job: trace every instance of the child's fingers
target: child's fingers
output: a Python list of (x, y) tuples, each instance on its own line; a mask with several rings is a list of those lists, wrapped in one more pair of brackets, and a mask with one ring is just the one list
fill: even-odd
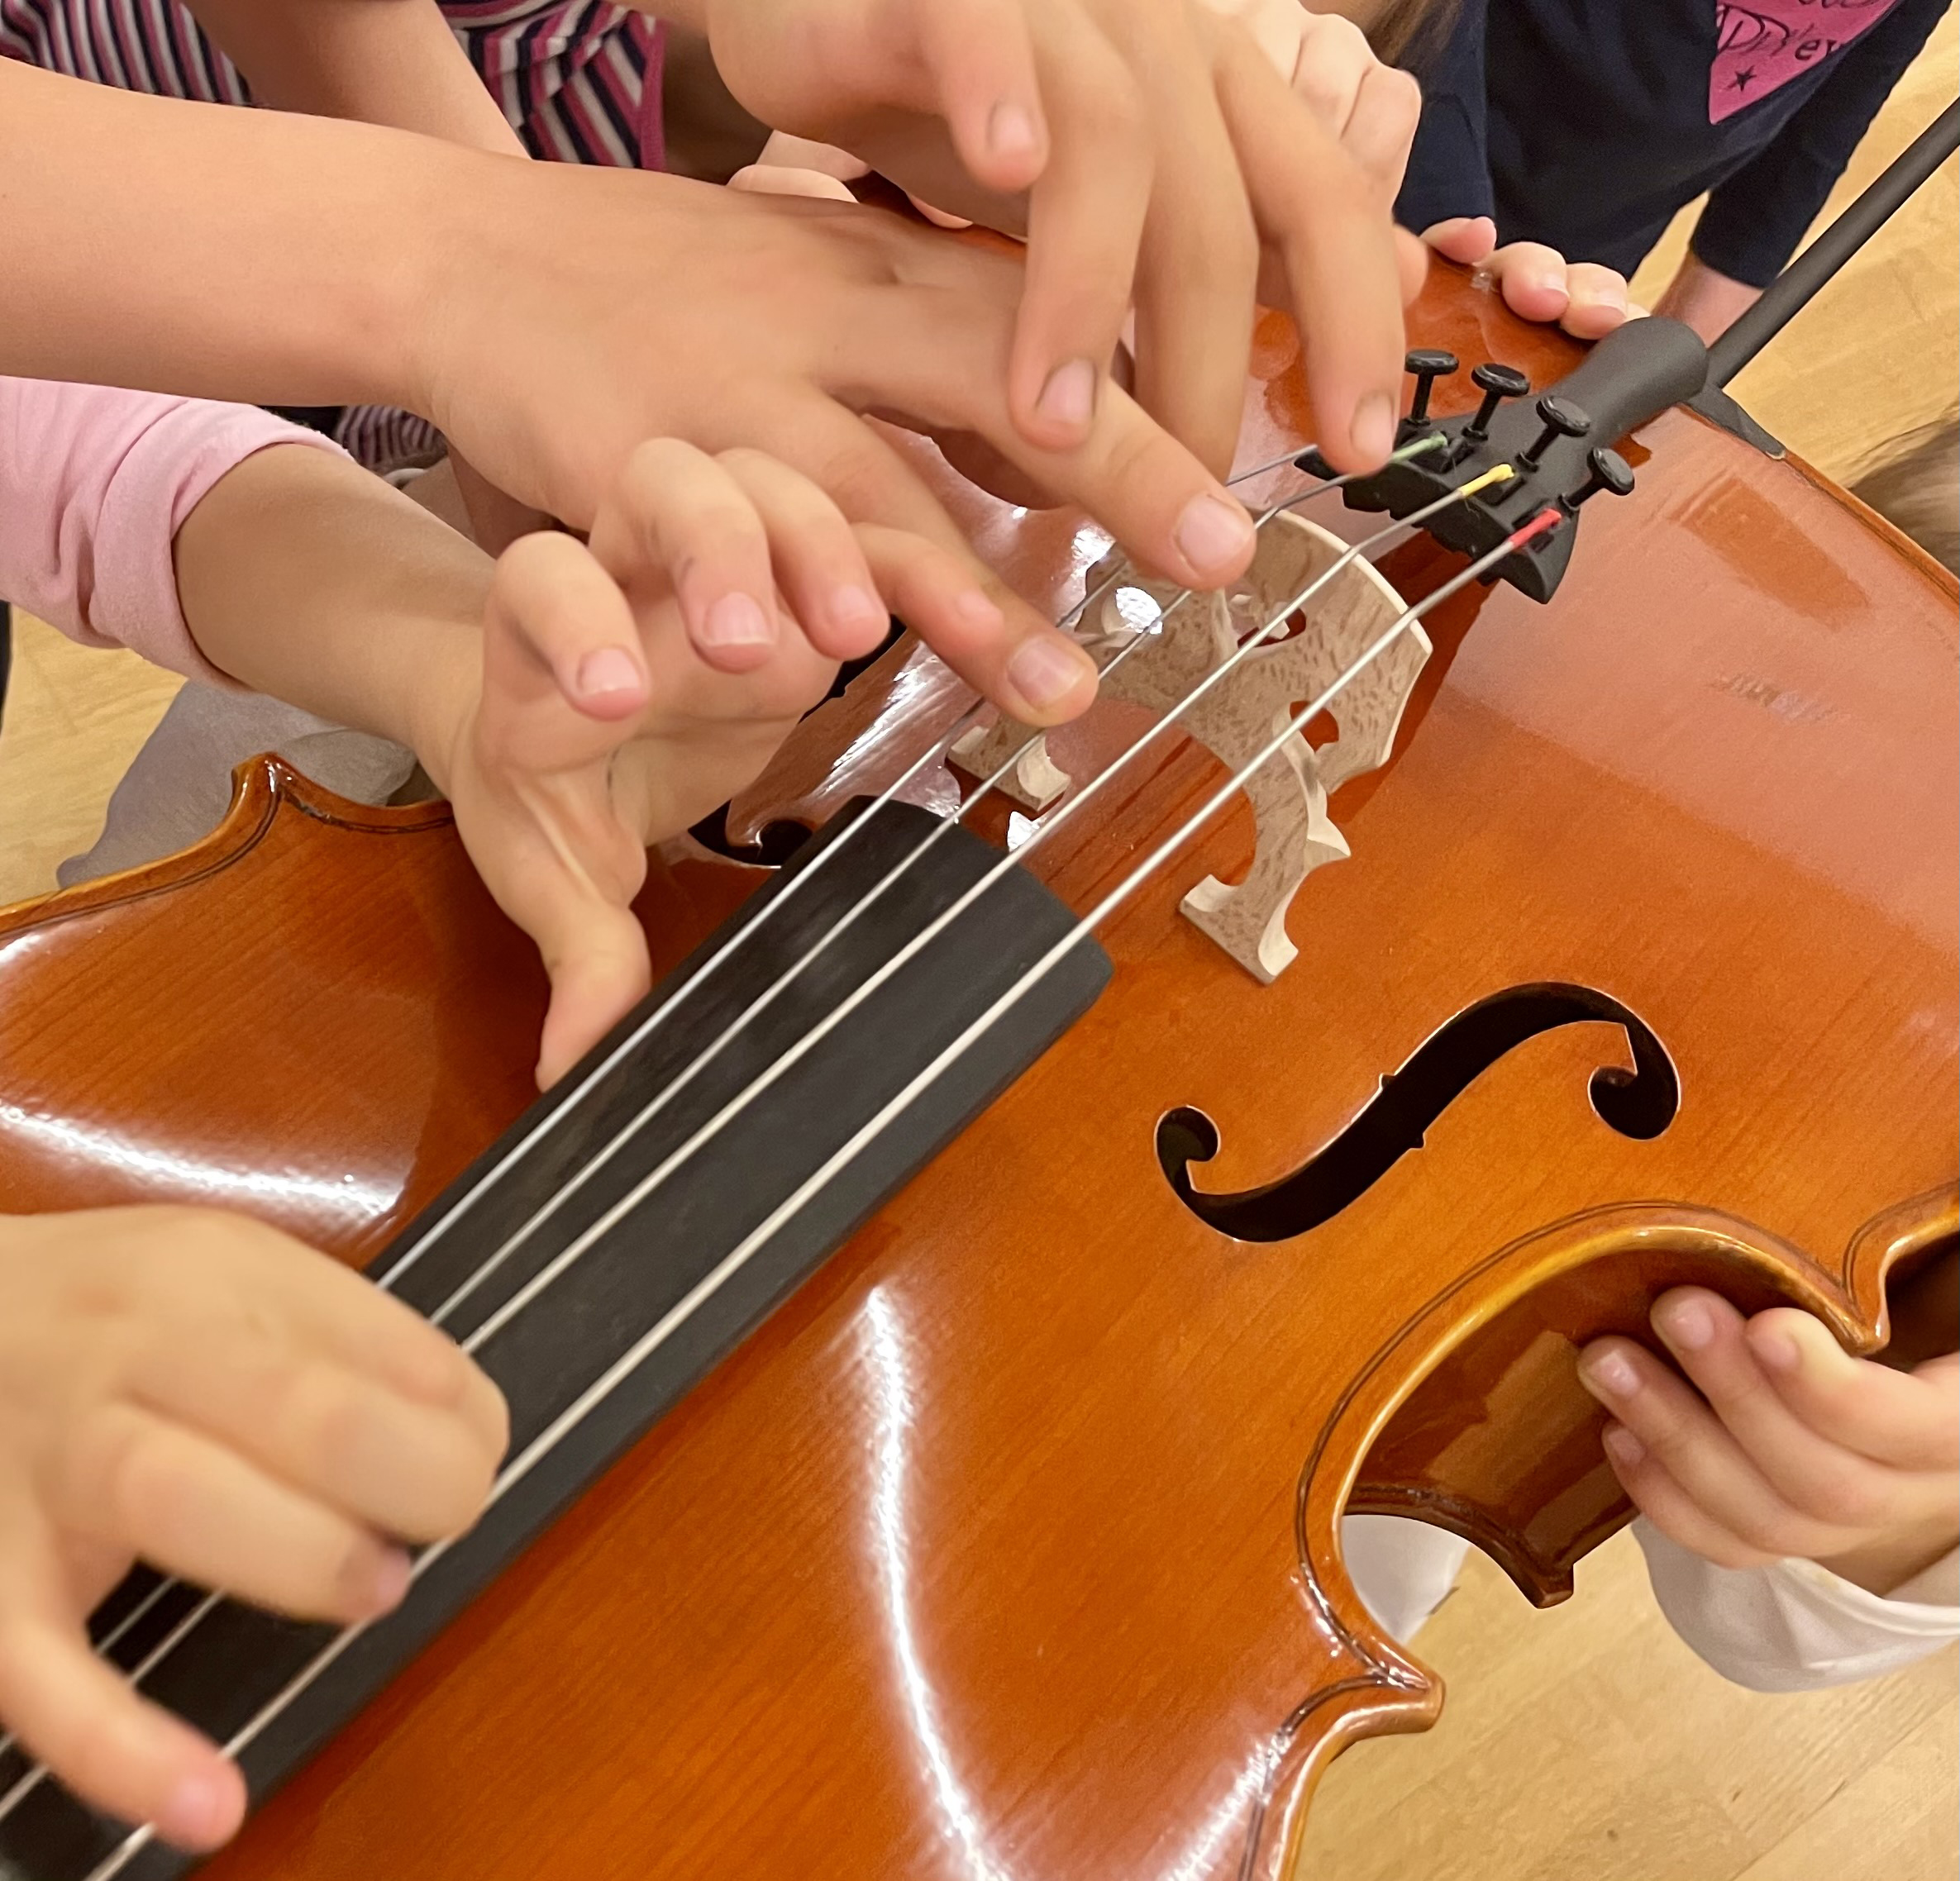
[(1220, 39), (1218, 67), (1219, 94), (1257, 225), (1283, 255), (1293, 313), (1306, 342), (1306, 376), (1323, 455), (1342, 470), (1370, 470), (1380, 466), (1393, 447), (1402, 388), (1404, 345), (1400, 256), (1383, 188), (1314, 120), (1249, 39), (1234, 34)]
[(1437, 253), (1461, 264), (1476, 266), (1488, 260), (1496, 249), (1495, 222), (1489, 217), (1452, 217), (1430, 226), (1422, 232), (1421, 240)]
[[(1183, 113), (1190, 150), (1203, 160), (1180, 163), (1156, 179), (1136, 285), (1136, 395), (1147, 411), (1214, 470), (1228, 468), (1239, 431), (1261, 260), (1259, 236), (1237, 175), (1237, 155), (1211, 100), (1203, 69), (1176, 68), (1166, 74), (1166, 83), (1186, 96)], [(1195, 304), (1191, 289), (1195, 281), (1204, 282), (1208, 293)]]
[(645, 996), (651, 984), (651, 963), (644, 931), (629, 910), (592, 908), (575, 936), (556, 940), (545, 951), (551, 990), (535, 1076), (541, 1089), (548, 1088), (563, 1076)]
[(1523, 319), (1547, 324), (1562, 318), (1570, 302), (1566, 260), (1559, 252), (1539, 243), (1519, 242), (1500, 248), (1489, 257), (1485, 265), (1499, 283), (1506, 304)]
[(254, 1326), (218, 1321), (197, 1326), (195, 1338), (155, 1340), (131, 1363), (123, 1383), (132, 1399), (170, 1423), (191, 1429), (265, 1469), (303, 1494), (382, 1533), (425, 1543), (461, 1531), (480, 1512), (503, 1449), (460, 1412), (412, 1403), (359, 1373), (309, 1353)]
[[(1153, 130), (1116, 49), (1075, 9), (1063, 7), (1047, 17), (1040, 55), (1043, 91), (1051, 105), (1051, 153), (1030, 202), (1025, 283), (1009, 358), (1007, 393), (1013, 423), (1029, 442), (1045, 450), (1072, 451), (1089, 437), (1099, 402), (1108, 395), (1107, 372), (1129, 310), (1137, 261), (1151, 205), (1154, 175)], [(1208, 186), (1237, 188), (1236, 179), (1218, 175), (1216, 150), (1193, 138), (1191, 162), (1203, 169)], [(1188, 289), (1200, 307), (1213, 302), (1210, 283), (1194, 280)]]
[(1366, 174), (1391, 198), (1400, 188), (1421, 112), (1421, 88), (1412, 76), (1377, 60), (1359, 26), (1338, 14), (1302, 14), (1310, 22), (1290, 74), (1294, 91)]
[(1840, 1550), (1853, 1536), (1849, 1531), (1799, 1510), (1781, 1497), (1727, 1430), (1689, 1386), (1633, 1341), (1613, 1338), (1595, 1341), (1582, 1354), (1579, 1374), (1583, 1383), (1667, 1472), (1691, 1501), (1739, 1540), (1772, 1555), (1820, 1556)]
[(1024, 723), (1048, 725), (1063, 722), (1085, 711), (1094, 696), (1097, 669), (1087, 653), (1005, 591), (977, 582), (966, 562), (918, 538), (875, 526), (861, 526), (857, 532), (892, 609), (959, 674), (989, 699)]
[[(1257, 545), (1250, 517), (1214, 476), (1114, 383), (1104, 383), (1086, 441), (1075, 451), (1047, 451), (1032, 445), (1010, 417), (999, 380), (1004, 329), (997, 312), (971, 294), (970, 274), (949, 266), (936, 275), (933, 254), (918, 257), (926, 276), (914, 293), (911, 315), (903, 298), (870, 305), (853, 331), (853, 350), (880, 379), (882, 402), (872, 416), (893, 416), (913, 430), (975, 431), (1059, 502), (1080, 502), (1156, 570), (1195, 588), (1220, 587), (1243, 573)], [(780, 383), (756, 387), (753, 403), (738, 398), (724, 408), (727, 443), (752, 440), (818, 481), (854, 522), (873, 521), (914, 531), (970, 556), (964, 538), (914, 469), (866, 423), (832, 399), (785, 388)], [(933, 299), (934, 346), (922, 350), (915, 342), (918, 296)], [(947, 245), (947, 263), (970, 259), (959, 245)]]
[(1828, 1432), (1838, 1443), (1876, 1461), (1911, 1471), (1953, 1470), (1960, 1461), (1960, 1363), (1935, 1360), (1910, 1374), (1850, 1355), (1818, 1318), (1796, 1309), (1779, 1307), (1755, 1316), (1745, 1328), (1748, 1344), (1780, 1398), (1810, 1428)]
[(1687, 1494), (1634, 1434), (1625, 1426), (1614, 1422), (1602, 1434), (1603, 1448), (1614, 1473), (1633, 1503), (1661, 1531), (1685, 1549), (1723, 1567), (1738, 1569), (1763, 1565), (1780, 1557), (1743, 1541)]
[[(1363, 33), (1352, 21), (1338, 14), (1311, 15), (1311, 28), (1303, 35), (1292, 64), (1279, 72), (1336, 140), (1343, 138), (1368, 73), (1377, 63)], [(1270, 59), (1273, 50), (1261, 43)]]
[(846, 183), (827, 173), (808, 168), (759, 163), (742, 168), (730, 177), (726, 187), (733, 191), (758, 194), (811, 198), (854, 204), (857, 199)]
[(651, 575), (673, 587), (692, 645), (708, 664), (726, 673), (742, 674), (766, 664), (781, 637), (768, 538), (754, 506), (734, 476), (714, 457), (676, 438), (658, 438), (637, 445), (627, 463), (612, 499), (601, 509), (590, 540), (598, 561), (628, 591)]
[[(211, 1287), (226, 1286), (230, 1294), (219, 1308), (229, 1329), (269, 1327), (288, 1351), (303, 1346), (409, 1402), (453, 1412), (494, 1460), (508, 1441), (508, 1413), (500, 1391), (448, 1335), (362, 1275), (247, 1217), (215, 1211), (170, 1211), (197, 1250), (214, 1264)], [(158, 1263), (145, 1263), (179, 1321), (185, 1320), (184, 1298)], [(218, 1335), (200, 1331), (175, 1336), (193, 1353)]]
[(1818, 1428), (1795, 1416), (1774, 1388), (1744, 1336), (1744, 1321), (1729, 1302), (1705, 1289), (1681, 1287), (1661, 1296), (1651, 1316), (1654, 1328), (1728, 1434), (1784, 1502), (1803, 1515), (1848, 1533), (1922, 1521), (1937, 1505), (1942, 1480), (1887, 1468), (1839, 1445), (1829, 1427)]
[(1624, 324), (1629, 313), (1628, 285), (1624, 277), (1610, 269), (1595, 264), (1574, 263), (1567, 266), (1565, 277), (1569, 303), (1560, 323), (1566, 332), (1586, 340), (1597, 340)]
[(1094, 663), (1071, 640), (1023, 607), (1004, 608), (980, 586), (964, 562), (920, 538), (876, 526), (861, 526), (857, 532), (880, 588), (900, 617), (966, 682), (1023, 722), (1044, 725), (1060, 723), (1085, 710), (1095, 693)]
[(497, 562), (486, 613), (485, 680), (487, 707), (498, 710), (533, 710), (563, 699), (576, 713), (554, 717), (553, 750), (563, 745), (562, 764), (602, 756), (627, 734), (628, 724), (648, 702), (649, 679), (632, 611), (624, 595), (584, 545), (563, 533), (542, 533), (518, 539)]
[(1042, 175), (1050, 155), (1050, 136), (1026, 8), (1019, 0), (936, 0), (935, 5), (909, 10), (917, 17), (923, 54), (937, 90), (937, 101), (961, 161), (975, 179), (990, 189), (1010, 194), (1028, 189)]
[(1422, 98), (1420, 85), (1412, 74), (1376, 62), (1366, 72), (1340, 141), (1349, 154), (1390, 199), (1400, 192), (1421, 115)]
[(41, 1491), (63, 1528), (115, 1542), (155, 1565), (198, 1585), (222, 1588), (251, 1602), (304, 1617), (352, 1622), (374, 1617), (397, 1606), (408, 1586), (408, 1558), (362, 1526), (264, 1472), (232, 1450), (131, 1404), (112, 1401), (81, 1419), (66, 1440)]
[(739, 449), (722, 453), (719, 460), (750, 501), (765, 534), (775, 579), (811, 645), (826, 658), (840, 661), (861, 657), (881, 645), (889, 631), (889, 617), (851, 526), (828, 495), (803, 474), (761, 451)]
[[(0, 1572), (0, 1716), (25, 1748), (81, 1798), (121, 1821), (152, 1824), (165, 1841), (198, 1853), (217, 1847), (236, 1833), (246, 1814), (246, 1789), (240, 1771), (206, 1740), (165, 1710), (141, 1698), (119, 1671), (93, 1651), (81, 1628), (63, 1612), (50, 1564), (17, 1558)], [(11, 1509), (6, 1512), (10, 1541), (17, 1548), (27, 1540)]]

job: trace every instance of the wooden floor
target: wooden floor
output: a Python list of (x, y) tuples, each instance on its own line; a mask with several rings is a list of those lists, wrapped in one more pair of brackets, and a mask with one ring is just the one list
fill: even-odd
[[(1960, 1871), (1960, 1701), (1953, 1650), (1880, 1683), (1798, 1698), (1757, 1696), (1727, 1685), (1700, 1665), (1669, 1631), (1648, 1594), (1638, 1551), (1624, 1536), (1583, 1564), (1576, 1598), (1562, 1609), (1537, 1613), (1479, 1556), (1418, 1649), (1451, 1687), (1442, 1722), (1428, 1734), (1363, 1745), (1336, 1763), (1314, 1812), (1301, 1881), (1951, 1881)], [(1952, 409), (1960, 392), (1957, 355), (1956, 172), (1951, 163), (1735, 388), (1747, 406), (1792, 448), (1834, 475), (1847, 476), (1877, 444)], [(175, 688), (129, 655), (86, 652), (32, 621), (21, 626), (0, 751), (0, 904), (51, 887), (55, 864), (93, 839), (108, 792)], [(1960, 74), (1952, 12), (1875, 126), (1841, 195), (1862, 183), (1954, 97)], [(1656, 298), (1684, 237), (1677, 228), (1636, 284), (1643, 298)]]

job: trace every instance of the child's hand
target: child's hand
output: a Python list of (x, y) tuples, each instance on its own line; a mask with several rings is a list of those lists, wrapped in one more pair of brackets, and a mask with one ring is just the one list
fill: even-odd
[(246, 1806), (240, 1773), (196, 1731), (145, 1700), (88, 1645), (86, 1617), (136, 1558), (204, 1586), (305, 1617), (353, 1622), (389, 1611), (406, 1592), (409, 1563), (400, 1541), (428, 1542), (465, 1529), (478, 1513), (508, 1436), (498, 1392), (446, 1336), (347, 1269), (246, 1217), (183, 1208), (131, 1208), (0, 1220), (0, 1722), (80, 1796), (117, 1817), (147, 1822), (179, 1846), (207, 1850), (235, 1832)]
[(966, 680), (1027, 722), (1052, 724), (1075, 714), (1093, 698), (1095, 669), (1084, 652), (1009, 597), (1006, 607), (980, 587), (963, 560), (922, 538), (875, 526), (851, 526), (817, 486), (761, 453), (736, 450), (713, 459), (677, 440), (660, 440), (641, 446), (598, 517), (588, 547), (564, 534), (523, 537), (498, 562), (488, 608), (482, 669), (422, 757), (455, 805), (459, 831), (492, 894), (540, 945), (553, 988), (537, 1069), (541, 1084), (558, 1078), (646, 991), (651, 971), (644, 935), (629, 905), (643, 882), (647, 846), (686, 830), (757, 776), (802, 715), (824, 698), (839, 664), (878, 647), (894, 607)]
[[(1413, 77), (1377, 60), (1361, 29), (1342, 16), (1309, 12), (1296, 0), (1199, 0), (1209, 10), (1234, 21), (1248, 32), (1281, 77), (1314, 113), (1324, 129), (1391, 198), (1399, 191), (1420, 115), (1420, 89)], [(765, 193), (813, 195), (846, 202), (855, 200), (846, 184), (869, 174), (871, 166), (843, 150), (774, 131), (756, 163), (730, 178), (730, 186)], [(970, 227), (970, 221), (912, 197), (913, 207), (942, 227)]]
[(1555, 250), (1541, 244), (1519, 242), (1497, 248), (1495, 224), (1487, 217), (1452, 218), (1432, 226), (1423, 233), (1424, 243), (1449, 260), (1473, 267), (1498, 287), (1511, 310), (1526, 321), (1555, 323), (1576, 337), (1595, 340), (1646, 310), (1629, 302), (1626, 279), (1609, 269), (1591, 263), (1569, 263)]
[[(1402, 299), (1421, 279), (1414, 243), (1399, 254), (1390, 217), (1390, 192), (1280, 79), (1251, 31), (1202, 0), (699, 0), (718, 65), (743, 104), (778, 130), (848, 150), (918, 197), (955, 214), (1029, 232), (1028, 279), (1009, 364), (1009, 412), (1026, 440), (1052, 452), (1077, 449), (1108, 391), (1107, 369), (1133, 298), (1139, 319), (1138, 388), (1143, 406), (1217, 469), (1228, 463), (1239, 428), (1250, 329), (1262, 259), (1271, 263), (1269, 298), (1289, 298), (1307, 335), (1309, 386), (1328, 458), (1343, 468), (1374, 467), (1391, 447), (1400, 385)], [(1031, 191), (1024, 217), (1012, 200)]]
[(1391, 199), (1399, 192), (1421, 114), (1421, 90), (1413, 76), (1377, 59), (1362, 29), (1340, 14), (1309, 11), (1299, 0), (1201, 0), (1212, 11), (1235, 18), (1255, 39), (1280, 74), (1346, 152)]
[(1598, 1340), (1581, 1355), (1581, 1379), (1618, 1420), (1605, 1433), (1608, 1460), (1633, 1502), (1672, 1541), (1723, 1567), (1743, 1568), (1791, 1557), (1810, 1559), (1874, 1593), (1886, 1593), (1952, 1550), (1960, 1538), (1960, 1354), (1930, 1360), (1908, 1374), (1847, 1355), (1822, 1322), (1798, 1309), (1772, 1309), (1747, 1321), (1717, 1294), (1684, 1287), (1657, 1302), (1651, 1321), (1689, 1382), (1629, 1340)]

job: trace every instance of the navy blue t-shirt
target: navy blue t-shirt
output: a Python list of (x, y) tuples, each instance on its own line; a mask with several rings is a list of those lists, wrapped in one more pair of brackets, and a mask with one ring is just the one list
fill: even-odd
[[(1899, 0), (1854, 38), (1844, 26), (1879, 0), (1814, 0), (1815, 32), (1786, 44), (1800, 69), (1760, 98), (1711, 123), (1710, 90), (1719, 34), (1748, 31), (1754, 15), (1729, 0), (1466, 0), (1446, 44), (1418, 70), (1426, 88), (1424, 113), (1396, 213), (1416, 231), (1452, 216), (1492, 215), (1501, 241), (1533, 240), (1630, 275), (1683, 204), (1710, 192), (1691, 245), (1705, 264), (1749, 286), (1766, 286), (1793, 254), (1879, 107), (1944, 12), (1949, 0)], [(1720, 82), (1746, 86), (1755, 75), (1746, 63)]]

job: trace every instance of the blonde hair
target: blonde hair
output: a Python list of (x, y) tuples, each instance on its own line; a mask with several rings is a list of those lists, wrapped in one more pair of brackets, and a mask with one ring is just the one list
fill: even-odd
[(1950, 570), (1960, 575), (1960, 413), (1952, 414), (1894, 440), (1878, 454), (1878, 461), (1850, 485), (1851, 493), (1920, 545)]
[(1387, 64), (1415, 70), (1419, 77), (1426, 63), (1438, 53), (1447, 40), (1461, 8), (1462, 0), (1382, 0), (1366, 7), (1361, 23), (1377, 57)]

